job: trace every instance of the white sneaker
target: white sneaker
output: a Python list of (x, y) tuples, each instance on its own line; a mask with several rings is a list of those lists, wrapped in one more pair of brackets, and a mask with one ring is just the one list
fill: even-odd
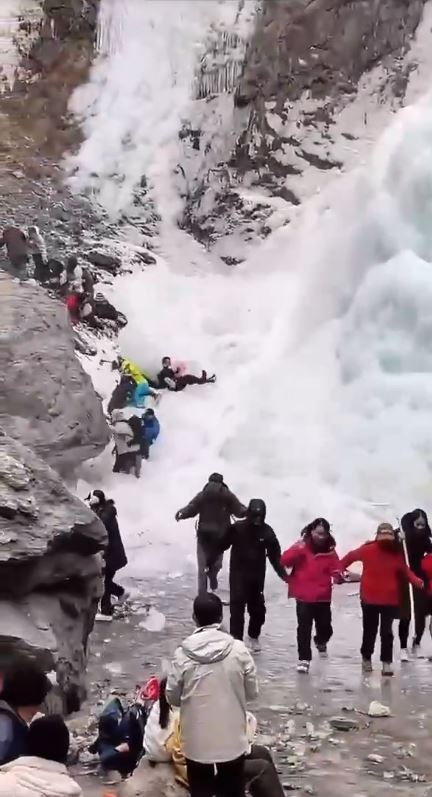
[(298, 673), (307, 674), (309, 673), (310, 663), (307, 661), (300, 661), (297, 666), (297, 671)]
[(250, 649), (252, 653), (257, 653), (261, 651), (261, 647), (259, 639), (248, 637), (248, 644)]
[(382, 667), (382, 675), (385, 676), (389, 676), (387, 677), (393, 676), (393, 667), (391, 663), (387, 662), (383, 662)]
[(95, 617), (95, 621), (98, 622), (112, 622), (114, 616), (110, 615), (103, 614), (99, 612), (98, 612)]
[(410, 661), (408, 651), (406, 648), (402, 648), (400, 652), (400, 660), (402, 663), (406, 663)]

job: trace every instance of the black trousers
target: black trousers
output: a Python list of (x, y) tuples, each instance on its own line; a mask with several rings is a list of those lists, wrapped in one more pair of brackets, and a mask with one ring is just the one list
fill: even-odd
[(297, 601), (297, 632), (298, 654), (300, 661), (311, 661), (312, 657), (311, 644), (313, 622), (314, 623), (316, 632), (314, 639), (317, 645), (326, 645), (333, 634), (331, 608), (330, 602), (316, 602), (310, 603), (301, 601)]
[(285, 793), (278, 775), (270, 750), (266, 747), (262, 745), (252, 744), (251, 751), (245, 758), (244, 771), (245, 780), (248, 790), (252, 797), (285, 797)]
[(188, 780), (191, 797), (245, 797), (244, 757), (242, 756), (235, 760), (223, 763), (213, 764), (203, 764), (186, 759)]
[[(416, 644), (420, 644), (425, 630), (427, 616), (430, 612), (430, 607), (424, 593), (413, 589), (414, 607), (414, 640)], [(410, 614), (406, 617), (401, 617), (399, 624), (399, 636), (401, 648), (407, 648), (411, 618)]]
[(393, 660), (393, 632), (392, 628), (393, 622), (398, 612), (398, 606), (379, 605), (362, 603), (363, 623), (363, 639), (361, 649), (362, 658), (369, 659), (373, 656), (378, 629), (380, 629), (381, 645), (381, 654), (380, 658), (382, 662), (391, 663)]
[(248, 636), (254, 639), (258, 639), (265, 621), (266, 611), (265, 599), (261, 584), (254, 584), (253, 582), (240, 585), (230, 586), (230, 633), (235, 639), (243, 640), (245, 619), (245, 610), (247, 609), (249, 615)]
[(48, 278), (49, 272), (47, 267), (44, 261), (41, 253), (35, 253), (32, 255), (35, 268), (34, 274), (34, 278), (38, 281), (43, 281)]
[(175, 389), (178, 393), (190, 385), (203, 384), (206, 384), (206, 379), (202, 377), (198, 377), (190, 374), (180, 375), (176, 380), (176, 387)]
[(113, 613), (113, 609), (111, 601), (111, 596), (113, 595), (119, 598), (123, 595), (125, 591), (123, 587), (113, 581), (116, 571), (110, 568), (106, 568), (104, 579), (104, 593), (101, 600), (101, 614), (110, 615)]

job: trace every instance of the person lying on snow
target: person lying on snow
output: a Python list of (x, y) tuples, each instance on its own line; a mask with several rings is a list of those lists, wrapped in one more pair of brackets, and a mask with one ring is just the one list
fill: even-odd
[(174, 367), (169, 356), (162, 359), (162, 368), (157, 377), (157, 386), (161, 389), (166, 389), (177, 392), (181, 391), (189, 385), (213, 383), (216, 382), (216, 376), (214, 373), (211, 377), (207, 377), (207, 373), (204, 369), (200, 377), (189, 374), (182, 374), (179, 368)]
[(149, 459), (149, 448), (155, 441), (159, 435), (160, 431), (160, 425), (153, 409), (149, 408), (145, 412), (141, 417), (142, 427), (141, 450), (141, 454), (144, 459)]

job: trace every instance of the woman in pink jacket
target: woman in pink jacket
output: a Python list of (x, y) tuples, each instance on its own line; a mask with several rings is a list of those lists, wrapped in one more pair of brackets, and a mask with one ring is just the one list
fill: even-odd
[(312, 627), (315, 622), (315, 631), (314, 642), (321, 657), (327, 657), (327, 643), (333, 635), (331, 609), (332, 587), (333, 579), (341, 583), (339, 559), (335, 549), (335, 540), (331, 534), (328, 521), (323, 518), (317, 518), (302, 531), (302, 541), (296, 543), (282, 554), (281, 563), (285, 568), (291, 568), (288, 580), (288, 597), (296, 598), (297, 608), (297, 637), (299, 661), (297, 671), (308, 674), (312, 656), (311, 645)]

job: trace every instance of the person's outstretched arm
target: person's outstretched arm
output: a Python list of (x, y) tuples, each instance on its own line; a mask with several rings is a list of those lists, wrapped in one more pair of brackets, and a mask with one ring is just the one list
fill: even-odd
[(363, 562), (363, 552), (364, 546), (360, 546), (360, 547), (351, 551), (344, 556), (340, 562), (340, 567), (341, 571), (346, 570), (349, 566), (355, 562)]
[(272, 529), (269, 529), (268, 538), (266, 542), (266, 555), (277, 575), (285, 582), (287, 581), (287, 576), (286, 571), (281, 562), (282, 554), (281, 547), (276, 535)]
[(201, 504), (201, 499), (202, 493), (200, 492), (192, 499), (188, 505), (181, 509), (176, 513), (176, 520), (188, 519), (196, 516), (200, 512)]
[(242, 504), (235, 494), (230, 493), (230, 513), (236, 517), (241, 518), (245, 517), (247, 510), (246, 506)]

